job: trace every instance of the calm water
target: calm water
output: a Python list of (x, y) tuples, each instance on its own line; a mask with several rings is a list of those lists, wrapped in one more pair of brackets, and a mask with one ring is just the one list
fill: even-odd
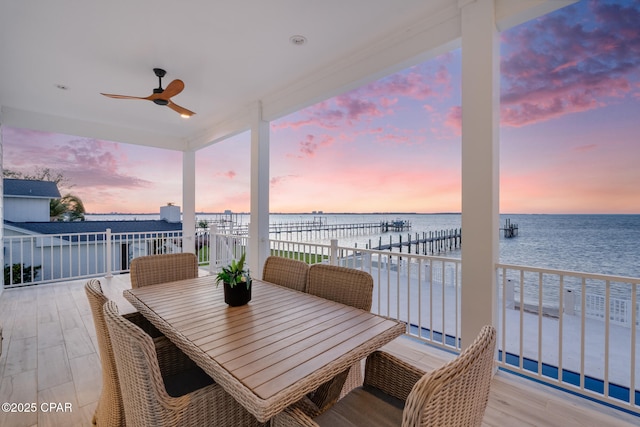
[[(510, 264), (632, 277), (640, 277), (640, 215), (501, 215), (501, 225), (508, 219), (519, 225), (519, 236), (511, 239), (500, 238), (500, 262)], [(408, 234), (461, 228), (461, 218), (460, 214), (411, 214), (389, 215), (380, 214), (316, 215), (289, 215), (273, 214), (270, 219), (272, 223), (323, 221), (329, 224), (375, 222), (398, 219), (410, 221), (413, 226), (409, 232), (338, 235), (339, 244), (345, 246), (356, 245), (363, 248), (369, 245), (377, 246), (381, 236), (383, 243), (388, 243), (390, 234), (396, 242), (400, 234), (406, 242)], [(271, 238), (328, 243), (332, 237), (315, 233), (293, 233)], [(159, 215), (89, 215), (87, 219), (157, 219)], [(249, 222), (249, 215), (238, 215), (237, 219), (245, 225)], [(198, 220), (218, 218), (216, 215), (198, 214)], [(447, 252), (446, 256), (460, 258), (460, 251)]]

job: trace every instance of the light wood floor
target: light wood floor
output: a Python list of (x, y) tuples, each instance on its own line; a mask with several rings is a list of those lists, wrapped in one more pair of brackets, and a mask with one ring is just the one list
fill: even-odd
[[(2, 355), (0, 359), (0, 403), (35, 404), (36, 412), (10, 413), (0, 411), (0, 426), (89, 426), (101, 388), (101, 374), (94, 327), (82, 280), (20, 289), (5, 290), (0, 297), (0, 324), (3, 328)], [(504, 372), (498, 372), (493, 381), (490, 399), (483, 426), (640, 426), (640, 418), (533, 382)], [(401, 337), (386, 346), (386, 350), (408, 360), (425, 369), (433, 369), (454, 356)], [(101, 280), (105, 293), (117, 302), (121, 312), (134, 311), (122, 296), (122, 290), (130, 286), (128, 274)], [(42, 405), (49, 409), (49, 403), (54, 403), (53, 411), (42, 411)], [(72, 411), (63, 412), (66, 404)]]

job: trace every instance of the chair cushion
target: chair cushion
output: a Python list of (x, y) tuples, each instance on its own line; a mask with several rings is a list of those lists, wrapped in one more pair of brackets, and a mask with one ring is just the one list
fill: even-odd
[(173, 375), (163, 378), (167, 394), (172, 397), (179, 397), (190, 393), (205, 387), (214, 383), (213, 379), (209, 376), (200, 368), (196, 367), (196, 368), (181, 372), (177, 375)]
[(404, 401), (388, 395), (376, 388), (364, 386), (356, 388), (339, 401), (327, 411), (314, 419), (317, 424), (322, 427), (330, 427), (341, 426), (396, 427), (401, 426), (404, 406)]

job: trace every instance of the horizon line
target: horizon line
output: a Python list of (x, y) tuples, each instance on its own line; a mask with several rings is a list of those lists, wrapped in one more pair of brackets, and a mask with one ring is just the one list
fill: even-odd
[[(269, 215), (314, 215), (318, 216), (323, 215), (461, 215), (463, 212), (403, 212), (399, 211), (379, 212), (315, 212), (270, 212)], [(500, 212), (499, 215), (640, 215), (640, 213), (617, 213), (613, 212), (605, 213), (591, 213), (587, 212), (579, 213), (526, 213)], [(85, 215), (160, 215), (160, 212), (110, 212), (106, 213), (94, 212), (85, 212)], [(195, 215), (250, 215), (250, 212), (209, 212), (199, 211)]]

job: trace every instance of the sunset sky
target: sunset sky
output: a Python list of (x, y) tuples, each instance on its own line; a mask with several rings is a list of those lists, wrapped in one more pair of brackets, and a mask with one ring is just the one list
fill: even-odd
[[(640, 213), (640, 1), (582, 1), (577, 4), (501, 33), (500, 211), (504, 213)], [(270, 210), (274, 212), (460, 212), (461, 203), (460, 68), (461, 52), (457, 50), (272, 122), (271, 131), (271, 165)], [(70, 190), (83, 200), (88, 213), (124, 212), (156, 213), (163, 204), (182, 202), (182, 153), (92, 139), (3, 127), (3, 168), (27, 173), (44, 166), (63, 173), (74, 185)], [(202, 212), (249, 211), (249, 136), (248, 132), (196, 152), (196, 210)]]

